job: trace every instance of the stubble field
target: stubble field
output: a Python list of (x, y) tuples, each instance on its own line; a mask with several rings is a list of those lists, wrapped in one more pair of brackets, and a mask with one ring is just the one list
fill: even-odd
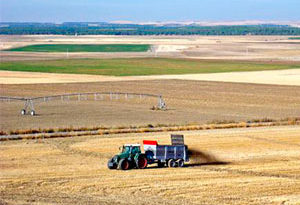
[(124, 143), (141, 143), (143, 139), (157, 140), (162, 144), (170, 144), (169, 133), (140, 134), (101, 136), (89, 136), (72, 138), (17, 141), (2, 142), (0, 152), (1, 157), (0, 192), (2, 203), (15, 204), (143, 204), (281, 204), (300, 204), (300, 163), (299, 159), (300, 149), (300, 126), (290, 127), (255, 128), (185, 132), (185, 141), (189, 148), (198, 151), (199, 155), (192, 157), (192, 161), (183, 168), (158, 168), (154, 165), (144, 170), (111, 171), (106, 168), (107, 159), (116, 153), (120, 145)]

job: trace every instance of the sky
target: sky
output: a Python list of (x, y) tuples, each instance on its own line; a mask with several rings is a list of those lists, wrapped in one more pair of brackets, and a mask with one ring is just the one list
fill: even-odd
[(252, 20), (275, 21), (300, 21), (300, 0), (0, 0), (0, 22), (51, 22), (55, 23), (68, 22), (104, 22), (124, 20), (138, 22), (161, 21), (231, 21)]

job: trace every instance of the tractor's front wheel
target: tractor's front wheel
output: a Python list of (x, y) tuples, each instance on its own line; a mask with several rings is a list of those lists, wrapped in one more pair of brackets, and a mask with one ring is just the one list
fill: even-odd
[(123, 170), (128, 170), (130, 166), (129, 161), (126, 159), (121, 159), (118, 164), (118, 169)]
[(147, 163), (148, 163), (146, 158), (143, 156), (139, 156), (137, 160), (136, 161), (136, 167), (140, 169), (143, 169), (147, 167)]
[(114, 162), (113, 158), (109, 160), (107, 164), (108, 168), (111, 169), (116, 169), (117, 168), (117, 164), (115, 163)]

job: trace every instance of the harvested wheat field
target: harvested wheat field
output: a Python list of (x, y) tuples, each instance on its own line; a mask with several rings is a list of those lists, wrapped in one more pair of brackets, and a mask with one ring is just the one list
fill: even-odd
[(299, 86), (266, 85), (234, 83), (212, 82), (181, 80), (146, 80), (142, 81), (119, 81), (111, 82), (52, 84), (31, 84), (9, 85), (1, 84), (0, 89), (1, 95), (8, 96), (44, 96), (68, 93), (89, 92), (127, 92), (140, 93), (161, 94), (165, 100), (167, 105), (167, 111), (158, 111), (149, 109), (153, 106), (157, 104), (157, 99), (135, 99), (128, 100), (120, 99), (96, 101), (91, 99), (86, 101), (53, 101), (37, 103), (35, 107), (37, 115), (33, 117), (28, 115), (22, 116), (19, 111), (24, 107), (23, 102), (1, 102), (0, 130), (4, 131), (45, 128), (72, 127), (115, 126), (170, 124), (204, 123), (212, 121), (244, 121), (256, 119), (268, 118), (277, 120), (288, 117), (296, 117), (300, 116), (300, 91)]
[(88, 136), (69, 138), (12, 141), (1, 142), (0, 149), (1, 160), (0, 187), (0, 203), (5, 204), (133, 204), (185, 204), (300, 204), (300, 126), (283, 126), (269, 128), (252, 128), (182, 132), (185, 136), (185, 142), (195, 154), (191, 156), (192, 161), (183, 168), (158, 168), (153, 165), (144, 170), (132, 170), (126, 171), (108, 170), (106, 166), (107, 159), (118, 151), (118, 147), (125, 143), (141, 143), (145, 139), (157, 140), (162, 144), (170, 144), (169, 133), (130, 134), (102, 136)]

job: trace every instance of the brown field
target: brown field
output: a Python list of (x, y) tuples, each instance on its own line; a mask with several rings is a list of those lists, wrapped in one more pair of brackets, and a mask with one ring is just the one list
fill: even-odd
[(156, 124), (175, 124), (204, 123), (215, 120), (221, 121), (225, 120), (244, 121), (263, 118), (280, 119), (288, 117), (300, 117), (300, 91), (299, 86), (289, 86), (231, 83), (175, 80), (147, 80), (143, 81), (123, 81), (88, 83), (46, 84), (0, 85), (0, 89), (1, 95), (8, 96), (39, 96), (83, 92), (128, 92), (162, 94), (168, 106), (168, 111), (154, 111), (149, 108), (157, 104), (157, 99), (147, 100), (143, 99), (131, 100), (113, 100), (95, 101), (91, 100), (78, 102), (79, 101), (71, 101), (67, 102), (55, 101), (45, 103), (35, 104), (35, 108), (38, 115), (33, 117), (29, 116), (21, 116), (20, 111), (23, 107), (23, 103), (1, 103), (0, 128), (5, 131), (20, 129), (41, 128), (74, 127), (111, 126), (120, 126)]
[(125, 143), (141, 143), (143, 139), (157, 139), (161, 144), (170, 143), (169, 133), (141, 134), (130, 134), (103, 136), (88, 136), (72, 138), (16, 141), (1, 142), (0, 153), (1, 157), (0, 166), (0, 204), (130, 204), (300, 204), (300, 198), (300, 148), (300, 126), (289, 126), (287, 127), (237, 129), (183, 132), (190, 149), (196, 150), (200, 153), (184, 168), (157, 168), (153, 165), (144, 170), (112, 171), (106, 168), (107, 159), (117, 152), (119, 146)]
[[(8, 36), (2, 35), (0, 38), (0, 50), (9, 48), (35, 44), (63, 44), (67, 43), (74, 44), (111, 44), (115, 43), (130, 44), (149, 44), (153, 45), (152, 51), (144, 53), (70, 53), (68, 58), (93, 58), (148, 57), (168, 57), (185, 58), (208, 59), (250, 60), (264, 60), (289, 61), (300, 61), (300, 40), (292, 40), (287, 36), (76, 36), (56, 36), (52, 35), (18, 36)], [(9, 61), (10, 60), (56, 59), (68, 57), (65, 53), (42, 53), (20, 52), (12, 52), (0, 51), (1, 60)]]

